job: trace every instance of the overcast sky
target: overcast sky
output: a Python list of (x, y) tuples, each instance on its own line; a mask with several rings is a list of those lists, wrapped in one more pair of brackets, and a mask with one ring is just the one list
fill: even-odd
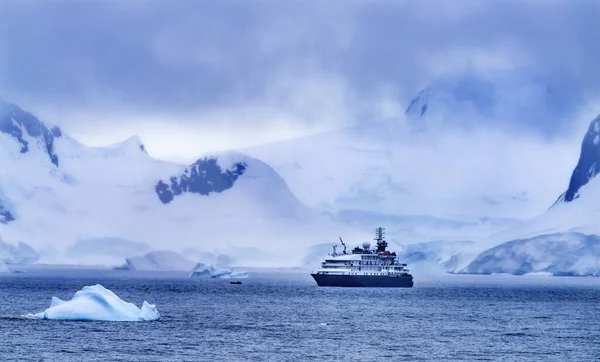
[[(527, 72), (535, 79), (553, 78), (553, 84), (563, 85), (584, 105), (593, 105), (600, 86), (600, 2), (595, 0), (417, 1), (332, 1), (209, 1), (159, 1), (56, 1), (0, 1), (0, 97), (16, 102), (88, 144), (98, 145), (117, 141), (138, 133), (153, 155), (189, 158), (206, 151), (235, 148), (356, 124), (400, 117), (412, 97), (421, 89), (441, 77), (462, 73)], [(580, 134), (585, 126), (569, 118), (560, 127)], [(529, 124), (531, 132), (548, 128), (548, 124)]]

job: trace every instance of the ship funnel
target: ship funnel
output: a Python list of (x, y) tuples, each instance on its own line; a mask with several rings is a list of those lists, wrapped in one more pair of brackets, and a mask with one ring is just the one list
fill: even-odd
[(363, 242), (362, 247), (363, 245), (363, 249), (368, 250), (370, 249), (370, 243), (368, 242)]

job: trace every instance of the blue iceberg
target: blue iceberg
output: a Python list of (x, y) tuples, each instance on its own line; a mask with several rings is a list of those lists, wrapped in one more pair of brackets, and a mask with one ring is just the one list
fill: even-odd
[(151, 321), (158, 320), (160, 316), (155, 306), (144, 301), (141, 309), (137, 308), (134, 304), (121, 300), (116, 294), (99, 284), (92, 286), (86, 286), (82, 290), (78, 291), (70, 301), (64, 301), (53, 296), (50, 307), (43, 312), (35, 314), (28, 314), (23, 317), (33, 319), (64, 320), (93, 321)]
[(228, 268), (215, 267), (211, 264), (212, 265), (207, 265), (203, 263), (198, 263), (194, 268), (190, 274), (190, 278), (247, 278), (248, 274), (247, 272), (234, 272)]

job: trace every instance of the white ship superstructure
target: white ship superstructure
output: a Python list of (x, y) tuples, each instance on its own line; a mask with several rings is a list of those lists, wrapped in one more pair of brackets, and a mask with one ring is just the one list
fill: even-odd
[(344, 249), (342, 253), (336, 253), (337, 246), (333, 246), (333, 252), (329, 254), (316, 272), (312, 274), (319, 285), (336, 286), (412, 286), (412, 276), (407, 268), (407, 265), (399, 262), (396, 253), (386, 251), (387, 243), (384, 239), (384, 228), (376, 228), (376, 248), (371, 249), (370, 243), (366, 242), (360, 247), (354, 248), (350, 253), (346, 251), (346, 245), (340, 237)]
[[(364, 243), (360, 253), (356, 253), (354, 249), (352, 254), (338, 254), (332, 253), (321, 263), (321, 267), (317, 271), (317, 273), (327, 274), (370, 275), (387, 275), (394, 274), (403, 275), (409, 273), (406, 264), (402, 264), (397, 261), (395, 253), (383, 253), (379, 254), (369, 250), (368, 243)], [(368, 250), (365, 254), (363, 250)]]

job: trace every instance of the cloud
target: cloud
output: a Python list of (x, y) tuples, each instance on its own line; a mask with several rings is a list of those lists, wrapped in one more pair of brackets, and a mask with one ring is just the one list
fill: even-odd
[[(0, 5), (0, 93), (76, 135), (83, 135), (85, 142), (116, 141), (124, 129), (144, 136), (151, 122), (157, 140), (162, 131), (173, 138), (193, 139), (187, 132), (195, 132), (195, 142), (206, 146), (184, 147), (183, 158), (212, 147), (234, 148), (399, 116), (413, 95), (439, 77), (465, 72), (485, 75), (505, 71), (526, 71), (541, 79), (559, 76), (589, 104), (598, 95), (600, 48), (595, 37), (600, 30), (596, 17), (600, 4), (595, 2), (512, 0), (498, 2), (425, 0), (421, 1), (256, 1), (234, 2), (185, 0), (176, 2), (150, 1), (124, 2), (113, 1), (5, 2)], [(148, 147), (171, 157), (159, 141), (147, 140)]]

